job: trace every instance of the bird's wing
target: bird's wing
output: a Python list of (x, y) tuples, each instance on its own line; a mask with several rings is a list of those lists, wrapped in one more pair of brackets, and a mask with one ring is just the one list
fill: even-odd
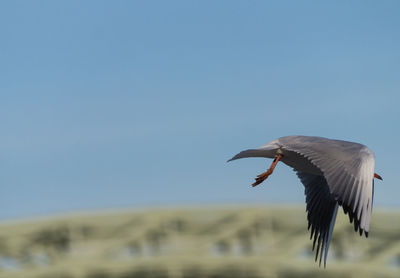
[(321, 264), (322, 257), (324, 256), (324, 265), (326, 266), (327, 255), (336, 218), (338, 204), (330, 193), (328, 185), (324, 177), (323, 176), (310, 174), (300, 171), (296, 171), (297, 175), (305, 187), (306, 203), (306, 209), (308, 213), (307, 217), (308, 219), (308, 229), (311, 229), (310, 239), (313, 239), (313, 251), (317, 243), (317, 246), (315, 260), (319, 257), (319, 264)]
[(313, 164), (321, 170), (327, 182), (330, 192), (337, 201), (343, 206), (344, 212), (349, 214), (350, 222), (354, 220), (355, 230), (359, 229), (361, 236), (364, 230), (366, 236), (368, 236), (371, 215), (372, 211), (373, 191), (374, 161), (374, 155), (366, 146), (355, 143), (318, 137), (298, 136), (283, 137), (278, 139), (278, 144), (284, 149), (295, 152), (307, 158)]

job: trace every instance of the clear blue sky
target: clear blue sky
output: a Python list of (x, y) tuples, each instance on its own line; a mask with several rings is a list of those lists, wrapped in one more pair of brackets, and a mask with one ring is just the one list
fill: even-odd
[(2, 1), (0, 5), (0, 220), (64, 212), (111, 208), (220, 203), (253, 203), (304, 202), (303, 187), (291, 170), (283, 164), (278, 166), (269, 180), (257, 188), (250, 187), (254, 177), (263, 171), (270, 162), (262, 159), (241, 160), (227, 164), (226, 160), (243, 149), (257, 147), (280, 136), (299, 134), (315, 135), (360, 142), (370, 147), (376, 154), (376, 172), (383, 176), (384, 182), (376, 182), (375, 207), (400, 207), (399, 147), (400, 137), (400, 1), (77, 1)]

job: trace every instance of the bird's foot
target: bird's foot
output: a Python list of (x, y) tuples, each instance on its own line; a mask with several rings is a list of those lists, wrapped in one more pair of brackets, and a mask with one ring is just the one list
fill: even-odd
[(269, 175), (272, 174), (272, 170), (271, 172), (269, 168), (268, 171), (265, 172), (257, 176), (255, 179), (256, 181), (251, 185), (254, 187), (258, 185), (268, 178)]
[(275, 167), (279, 161), (283, 156), (282, 154), (278, 154), (273, 161), (269, 169), (265, 172), (257, 176), (255, 179), (256, 181), (251, 185), (254, 187), (258, 185), (268, 178), (273, 172)]

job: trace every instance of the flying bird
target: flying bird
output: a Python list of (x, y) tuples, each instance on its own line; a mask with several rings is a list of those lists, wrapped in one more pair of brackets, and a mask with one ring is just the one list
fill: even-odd
[(374, 184), (374, 178), (382, 180), (380, 176), (374, 172), (375, 160), (373, 152), (367, 147), (361, 144), (357, 143), (312, 136), (285, 136), (272, 141), (256, 149), (249, 149), (241, 152), (228, 161), (251, 157), (259, 157), (272, 158), (273, 162), (267, 171), (257, 176), (252, 186), (257, 186), (265, 180), (272, 174), (276, 165), (280, 161), (293, 168), (305, 188), (307, 218), (308, 222), (308, 229), (312, 231), (310, 237), (313, 241), (313, 251), (316, 247), (315, 261), (319, 258), (319, 266), (323, 257), (325, 267), (327, 256), (337, 213), (338, 207), (342, 206), (344, 213), (348, 214), (350, 223), (354, 223), (354, 230), (368, 237), (373, 204)]

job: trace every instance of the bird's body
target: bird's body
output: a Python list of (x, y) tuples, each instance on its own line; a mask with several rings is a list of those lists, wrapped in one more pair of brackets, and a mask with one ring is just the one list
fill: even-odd
[(230, 160), (249, 157), (257, 157), (274, 158), (274, 161), (268, 171), (258, 176), (253, 186), (260, 184), (272, 173), (277, 163), (281, 161), (294, 169), (305, 188), (308, 217), (308, 227), (311, 231), (311, 237), (314, 241), (313, 248), (317, 245), (316, 260), (319, 254), (320, 264), (323, 256), (325, 265), (330, 241), (336, 217), (338, 206), (342, 206), (345, 213), (349, 214), (350, 222), (354, 222), (355, 231), (359, 231), (361, 236), (363, 232), (368, 236), (373, 202), (373, 177), (380, 178), (380, 176), (374, 173), (374, 154), (366, 146), (356, 143), (311, 136), (285, 136), (277, 139), (259, 148), (242, 151)]

